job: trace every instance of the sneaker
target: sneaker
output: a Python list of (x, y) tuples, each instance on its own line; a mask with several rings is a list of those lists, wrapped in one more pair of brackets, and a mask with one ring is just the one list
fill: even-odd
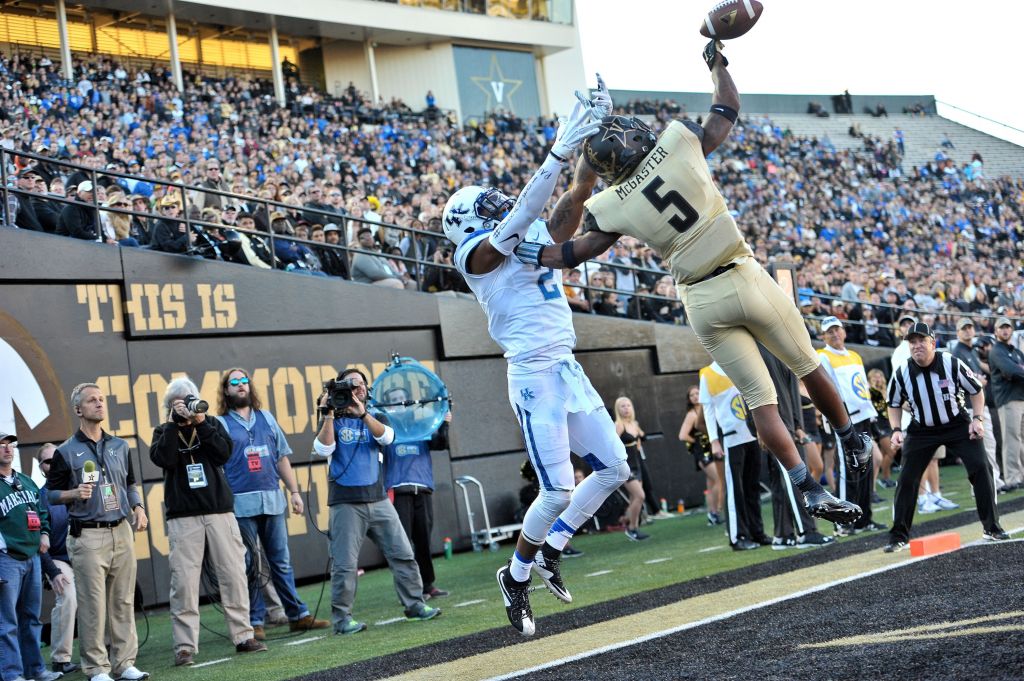
[(496, 572), (496, 578), (500, 588), (508, 619), (512, 626), (520, 633), (525, 636), (532, 636), (535, 632), (535, 625), (529, 599), (529, 590), (530, 580), (519, 582), (512, 578), (510, 570), (511, 561)]
[(424, 601), (428, 600), (432, 598), (445, 597), (449, 595), (449, 591), (441, 589), (433, 585), (430, 586), (430, 587), (424, 590), (423, 597)]
[(930, 494), (930, 499), (940, 510), (952, 510), (960, 508), (960, 505), (950, 500), (943, 497), (939, 494)]
[(773, 550), (784, 550), (797, 547), (797, 540), (791, 536), (789, 537), (775, 537), (772, 539), (771, 546)]
[(815, 492), (804, 492), (804, 501), (811, 516), (836, 523), (852, 523), (862, 515), (862, 510), (856, 504), (838, 499), (826, 490), (822, 488)]
[(892, 541), (884, 547), (883, 551), (886, 553), (894, 553), (902, 551), (908, 547), (908, 543), (903, 541)]
[(872, 491), (871, 496), (871, 502), (874, 506), (874, 504), (879, 504), (884, 503), (885, 500), (878, 494)]
[(876, 481), (880, 486), (886, 489), (891, 489), (897, 487), (898, 483), (890, 478), (889, 479), (880, 478)]
[(835, 524), (834, 537), (841, 537), (852, 536), (855, 532), (853, 526), (849, 524)]
[(842, 447), (847, 466), (854, 472), (862, 472), (866, 470), (872, 459), (872, 440), (868, 435), (854, 431), (842, 440)]
[(872, 521), (860, 529), (863, 531), (879, 531), (886, 530), (889, 528), (886, 525)]
[(582, 556), (586, 554), (583, 551), (576, 549), (570, 545), (568, 543), (563, 550), (561, 556), (567, 558), (574, 558)]
[(771, 546), (773, 542), (773, 539), (763, 534), (752, 539), (756, 543), (762, 546)]
[(182, 649), (176, 652), (174, 662), (174, 666), (190, 666), (194, 664), (194, 656), (193, 652), (187, 649)]
[(741, 537), (737, 542), (731, 545), (732, 550), (737, 551), (743, 551), (758, 549), (761, 545), (757, 543)]
[(123, 670), (117, 677), (118, 681), (140, 681), (149, 677), (150, 674), (142, 671), (133, 666), (129, 666)]
[(1010, 539), (1010, 535), (1001, 529), (996, 528), (996, 529), (983, 532), (982, 539), (988, 541), (1006, 541)]
[(797, 548), (801, 549), (832, 544), (836, 541), (834, 537), (821, 534), (816, 532), (812, 532), (799, 536), (797, 540)]
[(572, 603), (572, 597), (565, 586), (560, 573), (560, 559), (557, 551), (545, 543), (536, 554), (532, 566), (533, 571), (538, 575), (552, 594), (558, 599), (566, 603)]
[(427, 621), (436, 618), (442, 614), (441, 609), (428, 606), (424, 604), (420, 605), (404, 611), (407, 620), (414, 621)]
[(311, 614), (307, 615), (289, 623), (289, 629), (293, 632), (327, 628), (331, 625), (327, 620), (317, 619)]
[(341, 627), (335, 627), (334, 633), (340, 635), (348, 635), (358, 633), (366, 630), (367, 626), (365, 623), (356, 621), (352, 619), (348, 619), (343, 623)]
[(57, 672), (44, 669), (42, 672), (34, 677), (33, 681), (55, 681), (63, 676), (63, 672)]
[(62, 673), (63, 674), (68, 674), (73, 673), (79, 670), (80, 666), (69, 661), (65, 662), (53, 662), (51, 667), (53, 671)]
[(629, 540), (634, 541), (642, 541), (650, 538), (650, 535), (643, 533), (636, 529), (631, 530), (626, 528), (625, 534)]
[(707, 512), (707, 522), (708, 526), (713, 526), (719, 524), (719, 518), (717, 513), (711, 512)]
[(247, 640), (240, 643), (236, 644), (235, 648), (237, 653), (245, 653), (264, 652), (268, 650), (266, 644), (253, 638)]
[(931, 500), (930, 495), (924, 495), (919, 497), (918, 504), (918, 512), (922, 514), (929, 514), (934, 513), (940, 510), (939, 506), (937, 505)]
[(253, 635), (254, 638), (259, 641), (265, 641), (266, 637), (264, 626), (260, 625), (253, 625), (254, 634)]

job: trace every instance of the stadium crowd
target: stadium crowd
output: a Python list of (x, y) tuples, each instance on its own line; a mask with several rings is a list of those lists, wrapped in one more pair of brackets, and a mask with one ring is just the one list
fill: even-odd
[[(5, 147), (82, 165), (80, 171), (11, 155), (9, 185), (36, 195), (11, 194), (9, 211), (16, 227), (173, 252), (189, 252), (251, 264), (398, 287), (467, 291), (451, 268), (451, 250), (440, 236), (440, 211), (452, 188), (477, 182), (511, 192), (523, 185), (555, 136), (555, 120), (524, 120), (502, 111), (460, 126), (429, 97), (419, 113), (398, 99), (374, 102), (350, 84), (338, 98), (301, 85), (294, 73), (288, 79), (286, 108), (277, 108), (269, 81), (243, 76), (216, 79), (188, 72), (184, 92), (178, 93), (166, 65), (132, 68), (106, 56), (76, 56), (73, 82), (63, 82), (57, 62), (25, 52), (0, 56), (0, 123)], [(818, 319), (831, 314), (850, 321), (851, 341), (891, 347), (900, 307), (927, 316), (941, 340), (953, 339), (957, 314), (977, 314), (980, 332), (990, 332), (994, 316), (1019, 317), (1024, 305), (1021, 250), (1024, 239), (1024, 185), (1020, 179), (986, 177), (980, 158), (959, 168), (940, 148), (928, 166), (904, 168), (900, 144), (864, 135), (860, 151), (837, 150), (828, 139), (804, 138), (761, 117), (747, 117), (710, 161), (725, 198), (760, 259), (797, 266), (802, 310), (816, 336)], [(685, 324), (685, 316), (655, 253), (628, 237), (576, 274), (566, 272), (565, 293), (576, 311)], [(688, 115), (676, 102), (631, 100), (620, 111), (648, 116), (657, 132), (669, 119)], [(47, 195), (100, 203), (100, 226), (91, 207), (54, 202)], [(190, 229), (181, 219), (187, 209), (188, 219), (206, 226)], [(355, 258), (334, 248), (334, 244), (357, 250)], [(186, 203), (177, 185), (188, 185)], [(118, 211), (145, 211), (147, 218)]]

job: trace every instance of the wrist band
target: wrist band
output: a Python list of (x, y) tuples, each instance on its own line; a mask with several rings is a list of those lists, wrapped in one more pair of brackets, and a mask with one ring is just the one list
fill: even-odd
[(972, 418), (973, 420), (977, 420), (980, 422), (984, 422), (984, 418), (982, 416), (978, 415), (974, 415)]
[(902, 428), (898, 426), (891, 428), (893, 432), (902, 432)]
[(561, 252), (564, 266), (570, 269), (575, 268), (579, 263), (579, 262), (574, 253), (573, 244), (572, 240), (564, 241), (561, 247)]
[(735, 123), (738, 117), (738, 111), (724, 104), (714, 103), (710, 108), (710, 112), (719, 114), (729, 120), (730, 122)]
[(525, 264), (539, 266), (541, 257), (545, 247), (544, 245), (534, 242), (522, 242), (514, 248), (514, 253), (519, 261)]
[(369, 414), (367, 413), (369, 412), (364, 410), (364, 412), (358, 417), (360, 420), (365, 419)]

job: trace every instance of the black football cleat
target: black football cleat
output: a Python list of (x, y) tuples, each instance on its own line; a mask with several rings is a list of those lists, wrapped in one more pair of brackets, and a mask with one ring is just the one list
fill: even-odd
[(514, 628), (524, 636), (532, 636), (535, 632), (535, 625), (529, 599), (529, 578), (524, 582), (519, 582), (513, 579), (510, 572), (510, 562), (497, 571), (496, 576), (502, 595), (509, 621)]
[(560, 556), (556, 550), (546, 544), (536, 554), (532, 569), (541, 579), (552, 594), (560, 600), (566, 603), (572, 603), (572, 597), (565, 586), (560, 573)]
[(866, 471), (872, 460), (873, 441), (868, 434), (854, 432), (842, 440), (842, 446), (846, 463), (849, 468), (855, 472), (862, 473)]
[(804, 500), (809, 513), (814, 517), (829, 521), (840, 525), (852, 523), (862, 516), (862, 509), (857, 505), (850, 502), (838, 499), (826, 490), (822, 488), (817, 491), (804, 493)]

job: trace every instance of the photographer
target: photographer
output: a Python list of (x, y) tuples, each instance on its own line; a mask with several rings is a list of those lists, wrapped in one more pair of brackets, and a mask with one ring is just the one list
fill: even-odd
[(200, 391), (189, 378), (177, 378), (168, 385), (163, 398), (167, 421), (154, 428), (149, 458), (163, 470), (171, 578), (170, 599), (176, 666), (191, 665), (198, 650), (200, 581), (205, 553), (217, 577), (221, 604), (230, 636), (238, 653), (266, 651), (266, 645), (254, 639), (250, 623), (247, 580), (242, 560), (245, 550), (234, 514), (234, 498), (222, 467), (232, 456), (231, 438), (218, 419), (206, 419), (208, 405), (195, 397)]
[(423, 584), (413, 552), (394, 506), (387, 499), (381, 467), (383, 459), (382, 448), (394, 442), (394, 432), (383, 414), (373, 416), (366, 410), (367, 379), (358, 369), (348, 368), (341, 373), (337, 380), (329, 383), (319, 402), (323, 423), (313, 444), (316, 456), (329, 457), (330, 552), (332, 559), (332, 620), (335, 634), (354, 634), (366, 629), (366, 624), (354, 620), (351, 613), (356, 591), (359, 553), (364, 539), (370, 535), (387, 560), (393, 572), (396, 591), (407, 618), (415, 620), (429, 620), (441, 614), (440, 609), (428, 607), (423, 600)]

